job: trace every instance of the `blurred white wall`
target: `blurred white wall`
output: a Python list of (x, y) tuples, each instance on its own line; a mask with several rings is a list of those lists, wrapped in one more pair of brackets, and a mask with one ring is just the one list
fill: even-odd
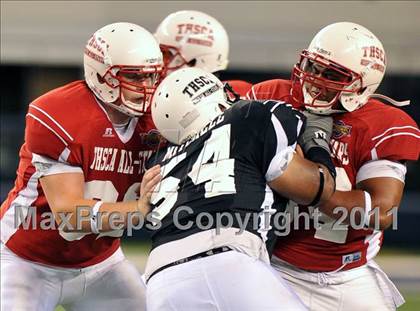
[(82, 63), (82, 54), (84, 43), (95, 30), (109, 23), (119, 21), (128, 21), (136, 23), (153, 31), (161, 20), (170, 13), (182, 9), (191, 9), (200, 10), (217, 18), (226, 28), (230, 36), (231, 43), (230, 68), (265, 69), (289, 69), (297, 60), (298, 52), (307, 46), (314, 34), (325, 25), (338, 21), (352, 21), (367, 27), (382, 40), (388, 55), (388, 72), (420, 73), (420, 2), (386, 1), (306, 1), (287, 2), (253, 1), (244, 2), (240, 1), (1, 1), (1, 62), (12, 64), (68, 64), (77, 65)]

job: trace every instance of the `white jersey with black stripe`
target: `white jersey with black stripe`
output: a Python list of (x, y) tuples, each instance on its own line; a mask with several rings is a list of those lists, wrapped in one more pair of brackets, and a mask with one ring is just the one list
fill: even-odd
[(273, 101), (240, 101), (219, 116), (205, 127), (193, 138), (181, 145), (170, 145), (151, 156), (147, 166), (161, 164), (163, 178), (153, 197), (152, 244), (153, 249), (167, 243), (183, 239), (203, 231), (214, 229), (218, 226), (229, 226), (253, 234), (263, 241), (271, 245), (272, 235), (269, 231), (270, 223), (262, 215), (269, 216), (278, 211), (284, 210), (286, 200), (274, 193), (266, 184), (266, 182), (280, 176), (286, 167), (296, 147), (298, 137), (304, 128), (304, 117), (300, 112), (283, 102)]

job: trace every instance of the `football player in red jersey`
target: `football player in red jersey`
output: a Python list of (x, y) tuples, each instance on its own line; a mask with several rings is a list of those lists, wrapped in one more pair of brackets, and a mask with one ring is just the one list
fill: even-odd
[[(213, 74), (226, 69), (228, 65), (229, 43), (228, 35), (225, 29), (221, 23), (211, 16), (202, 12), (189, 10), (184, 10), (173, 13), (167, 16), (160, 24), (155, 32), (155, 36), (159, 42), (164, 57), (165, 69), (164, 76), (178, 69), (186, 67), (196, 67), (207, 71)], [(228, 94), (232, 100), (237, 96), (244, 97), (253, 84), (240, 80), (225, 81), (225, 85), (228, 84)]]
[[(384, 230), (392, 224), (403, 194), (406, 169), (405, 162), (411, 160), (418, 160), (420, 149), (420, 132), (414, 120), (400, 109), (387, 105), (378, 99), (397, 105), (399, 103), (382, 95), (374, 94), (384, 75), (386, 67), (386, 56), (381, 42), (367, 29), (354, 23), (342, 22), (329, 25), (318, 32), (307, 49), (301, 53), (300, 60), (294, 67), (291, 81), (276, 79), (254, 85), (247, 95), (250, 99), (281, 99), (292, 103), (297, 108), (304, 108), (316, 114), (332, 114), (334, 119), (334, 130), (330, 144), (337, 173), (337, 191), (328, 203), (320, 206), (320, 213), (312, 213), (319, 209), (299, 207), (299, 212), (307, 211), (314, 217), (309, 230), (304, 228), (304, 219), (299, 217), (299, 230), (292, 230), (290, 234), (279, 238), (274, 253), (272, 264), (294, 289), (310, 310), (394, 310), (405, 301), (385, 274), (373, 260), (380, 249)], [(341, 207), (339, 212), (334, 213), (335, 207)], [(336, 223), (341, 216), (341, 225)], [(350, 223), (352, 212), (354, 222)]]
[[(85, 81), (76, 81), (49, 92), (30, 103), (26, 117), (25, 141), (20, 150), (20, 160), (15, 184), (1, 208), (1, 272), (2, 276), (1, 310), (54, 310), (57, 304), (62, 304), (68, 310), (144, 310), (145, 287), (135, 267), (127, 261), (120, 247), (119, 236), (123, 228), (129, 221), (129, 213), (140, 212), (144, 215), (148, 209), (145, 193), (137, 200), (141, 180), (144, 173), (144, 163), (155, 148), (153, 144), (154, 126), (150, 115), (144, 114), (147, 109), (163, 65), (162, 56), (159, 46), (152, 34), (138, 25), (127, 23), (114, 23), (100, 29), (92, 35), (85, 48), (84, 57)], [(112, 227), (111, 212), (118, 213), (119, 220)]]

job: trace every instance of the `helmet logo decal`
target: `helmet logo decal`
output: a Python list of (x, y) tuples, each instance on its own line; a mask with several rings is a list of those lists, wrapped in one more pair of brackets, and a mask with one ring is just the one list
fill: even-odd
[(386, 62), (385, 57), (385, 53), (381, 48), (374, 46), (371, 46), (367, 47), (362, 47), (362, 48), (364, 52), (363, 57), (367, 57), (374, 58), (381, 60), (385, 65)]
[(205, 97), (207, 97), (214, 93), (220, 89), (222, 88), (217, 84), (215, 84), (210, 88), (206, 90), (193, 99), (192, 100), (193, 104), (195, 104), (199, 102), (199, 101)]
[(158, 58), (150, 58), (145, 60), (145, 63), (149, 64), (153, 64), (162, 62), (162, 58), (160, 57)]
[(184, 94), (188, 94), (190, 98), (192, 98), (194, 94), (206, 85), (213, 84), (215, 84), (215, 82), (211, 80), (204, 76), (199, 76), (199, 77), (195, 79), (189, 83), (187, 85), (183, 90), (182, 93)]
[[(100, 37), (96, 38), (95, 34), (90, 39), (85, 49), (85, 54), (89, 57), (101, 63), (104, 63), (104, 55), (105, 57), (104, 50), (104, 46), (106, 42), (102, 39)], [(106, 45), (106, 49), (110, 46)], [(89, 49), (89, 48), (93, 49), (93, 51)]]
[(331, 52), (326, 50), (321, 47), (315, 47), (315, 48), (318, 53), (330, 56), (331, 54)]
[[(178, 31), (177, 35), (174, 39), (178, 42), (182, 41), (183, 39), (187, 41), (185, 43), (201, 45), (210, 47), (213, 46), (214, 39), (213, 34), (213, 30), (210, 28), (196, 24), (192, 24), (188, 23), (189, 24), (178, 24), (177, 27)], [(195, 37), (190, 37), (190, 35), (196, 35)], [(200, 37), (199, 39), (197, 35)]]
[(366, 47), (362, 47), (363, 53), (363, 57), (370, 58), (371, 60), (363, 58), (361, 60), (360, 64), (363, 66), (367, 66), (371, 64), (372, 64), (371, 68), (375, 70), (377, 70), (383, 73), (385, 70), (386, 60), (385, 53), (381, 48), (374, 46), (370, 46)]

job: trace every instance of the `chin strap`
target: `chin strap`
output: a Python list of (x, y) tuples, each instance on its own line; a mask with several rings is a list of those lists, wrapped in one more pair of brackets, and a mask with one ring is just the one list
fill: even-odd
[(368, 97), (370, 98), (377, 98), (382, 99), (395, 106), (400, 107), (406, 106), (410, 105), (410, 100), (401, 101), (397, 101), (391, 98), (381, 94), (373, 94)]

